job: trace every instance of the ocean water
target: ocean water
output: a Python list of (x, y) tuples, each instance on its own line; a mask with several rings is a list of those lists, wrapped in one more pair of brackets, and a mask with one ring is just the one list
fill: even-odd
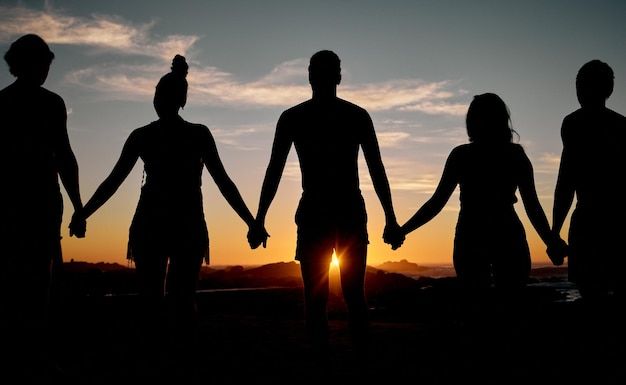
[[(538, 269), (531, 272), (531, 279), (536, 280), (535, 282), (528, 284), (528, 287), (547, 288), (554, 290), (560, 294), (562, 299), (555, 301), (568, 303), (576, 301), (581, 298), (580, 293), (573, 283), (568, 281), (567, 276), (567, 269), (563, 267), (553, 273), (555, 275), (537, 274), (533, 274), (545, 268), (554, 268), (550, 265), (534, 265), (532, 269)], [(457, 276), (452, 265), (426, 265), (427, 268), (421, 271), (403, 271), (399, 273), (415, 279), (422, 277), (441, 278)]]
[(556, 302), (573, 302), (581, 298), (580, 294), (578, 290), (573, 283), (566, 280), (561, 281), (546, 281), (542, 282), (532, 283), (527, 286), (532, 287), (545, 287), (553, 289), (560, 293), (563, 296), (561, 300), (557, 300)]

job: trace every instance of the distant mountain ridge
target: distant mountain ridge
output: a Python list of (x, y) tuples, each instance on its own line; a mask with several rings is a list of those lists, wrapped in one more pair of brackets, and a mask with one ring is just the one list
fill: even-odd
[[(210, 290), (248, 288), (265, 288), (272, 287), (295, 288), (302, 287), (300, 265), (294, 261), (289, 262), (280, 262), (251, 267), (236, 265), (217, 269), (206, 266), (202, 267), (197, 287), (200, 290)], [(100, 262), (96, 263), (71, 261), (63, 264), (59, 281), (64, 290), (71, 295), (88, 295), (92, 296), (137, 293), (137, 284), (133, 267), (114, 263)], [(454, 269), (449, 265), (433, 266), (422, 266), (404, 259), (399, 261), (388, 261), (374, 267), (368, 266), (366, 272), (366, 290), (371, 291), (387, 291), (393, 288), (408, 288), (422, 285), (429, 280), (455, 277)], [(544, 279), (552, 277), (559, 279), (566, 277), (567, 267), (544, 266), (533, 268), (531, 275), (534, 279)], [(339, 286), (337, 270), (331, 270), (331, 286)]]
[(416, 263), (410, 262), (405, 259), (398, 261), (388, 261), (378, 265), (375, 267), (381, 270), (392, 272), (420, 272), (428, 270), (428, 267), (421, 266)]

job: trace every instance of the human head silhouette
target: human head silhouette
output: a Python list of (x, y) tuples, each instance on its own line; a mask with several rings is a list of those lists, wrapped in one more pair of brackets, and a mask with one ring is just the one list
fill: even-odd
[(510, 116), (508, 108), (504, 102), (498, 95), (491, 93), (480, 94), (475, 96), (468, 109), (466, 120), (467, 131), (470, 142), (511, 142), (513, 131), (510, 124)]
[(603, 106), (612, 93), (614, 85), (614, 74), (612, 69), (608, 64), (598, 60), (593, 60), (584, 64), (578, 72), (576, 79), (576, 87), (577, 97), (581, 106), (595, 106), (599, 105)]
[(43, 84), (47, 77), (51, 63), (55, 56), (45, 41), (37, 35), (31, 34), (22, 36), (12, 43), (7, 52), (5, 53), (4, 58), (8, 65), (10, 73), (22, 81), (39, 86)]
[(186, 78), (189, 68), (185, 58), (180, 55), (176, 55), (173, 59), (170, 72), (162, 77), (156, 87), (153, 104), (157, 114), (160, 118), (176, 116), (180, 108), (185, 106), (187, 97), (188, 84)]
[(314, 90), (319, 91), (334, 90), (341, 81), (341, 74), (340, 59), (333, 51), (327, 50), (323, 50), (315, 53), (310, 59), (310, 63), (308, 68), (309, 74), (309, 82)]

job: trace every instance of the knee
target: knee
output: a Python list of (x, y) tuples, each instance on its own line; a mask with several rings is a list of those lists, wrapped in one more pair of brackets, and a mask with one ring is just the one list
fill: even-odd
[(348, 286), (342, 289), (343, 293), (344, 299), (348, 307), (352, 308), (353, 307), (362, 307), (366, 303), (365, 292), (362, 286)]

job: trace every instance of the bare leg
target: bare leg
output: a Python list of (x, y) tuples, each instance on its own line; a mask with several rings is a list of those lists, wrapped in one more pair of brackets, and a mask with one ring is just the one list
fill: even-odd
[(173, 312), (174, 327), (182, 331), (191, 331), (195, 329), (197, 318), (196, 290), (198, 278), (202, 263), (202, 256), (188, 255), (175, 255), (170, 260), (167, 276), (167, 297)]
[(137, 357), (138, 381), (153, 381), (161, 376), (159, 371), (163, 366), (159, 363), (163, 360), (164, 302), (164, 286), (167, 267), (167, 255), (135, 255), (136, 272), (139, 286), (140, 304), (137, 316), (137, 325), (138, 345)]
[(305, 258), (300, 264), (304, 286), (305, 302), (305, 315), (307, 328), (313, 344), (316, 349), (326, 350), (328, 346), (328, 333), (327, 304), (329, 292), (329, 271), (331, 256), (330, 252), (326, 251), (326, 255), (317, 255), (316, 258)]
[(367, 244), (364, 242), (355, 241), (339, 247), (337, 252), (341, 257), (340, 272), (343, 295), (349, 311), (350, 326), (353, 338), (353, 342), (356, 350), (361, 353), (364, 353), (367, 347), (368, 337), (368, 308), (365, 296), (364, 288), (364, 284), (366, 268)]
[(191, 382), (195, 376), (195, 370), (198, 366), (197, 357), (198, 326), (196, 296), (197, 281), (202, 263), (202, 255), (195, 255), (185, 254), (183, 255), (174, 255), (170, 258), (166, 286), (167, 292), (166, 297), (168, 304), (170, 320), (169, 327), (170, 346), (168, 350), (173, 353), (167, 359), (173, 366), (172, 377), (184, 383)]

